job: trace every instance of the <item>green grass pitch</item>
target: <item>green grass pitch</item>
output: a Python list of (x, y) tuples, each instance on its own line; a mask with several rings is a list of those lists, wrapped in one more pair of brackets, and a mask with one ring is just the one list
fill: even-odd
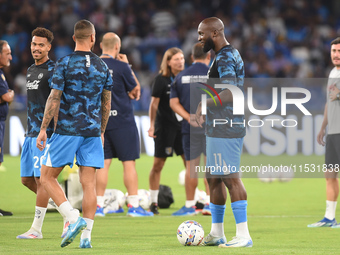
[[(79, 236), (72, 244), (65, 248), (60, 248), (62, 225), (62, 217), (57, 213), (47, 213), (43, 228), (43, 240), (17, 240), (16, 236), (28, 230), (33, 221), (35, 201), (35, 195), (22, 185), (20, 181), (20, 157), (5, 156), (4, 163), (7, 171), (0, 171), (0, 208), (12, 211), (15, 215), (11, 217), (0, 217), (0, 254), (173, 254), (324, 254), (338, 254), (340, 247), (340, 229), (323, 228), (309, 229), (307, 225), (322, 218), (325, 210), (325, 182), (323, 178), (295, 178), (291, 181), (285, 183), (276, 181), (271, 183), (262, 183), (256, 178), (242, 178), (248, 192), (248, 224), (254, 244), (254, 248), (245, 248), (228, 250), (215, 247), (185, 247), (180, 245), (176, 237), (177, 227), (184, 221), (190, 219), (196, 220), (202, 224), (206, 234), (210, 231), (211, 217), (199, 215), (191, 217), (172, 217), (171, 213), (183, 206), (185, 199), (184, 187), (178, 184), (178, 174), (184, 167), (179, 157), (169, 158), (163, 170), (161, 180), (161, 184), (169, 185), (172, 189), (175, 201), (169, 209), (161, 209), (161, 215), (150, 218), (129, 218), (125, 214), (109, 215), (103, 218), (95, 218), (92, 240), (93, 249), (79, 249)], [(242, 155), (241, 165), (277, 164), (323, 164), (323, 156), (290, 156), (284, 155), (276, 157)], [(148, 177), (152, 164), (152, 157), (142, 155), (136, 164), (139, 178), (139, 188), (148, 189)], [(121, 162), (114, 161), (111, 167), (108, 188), (115, 188), (126, 192), (123, 182)], [(235, 234), (235, 224), (228, 198), (224, 225), (226, 237), (229, 241)], [(199, 180), (199, 188), (203, 190), (203, 180)]]

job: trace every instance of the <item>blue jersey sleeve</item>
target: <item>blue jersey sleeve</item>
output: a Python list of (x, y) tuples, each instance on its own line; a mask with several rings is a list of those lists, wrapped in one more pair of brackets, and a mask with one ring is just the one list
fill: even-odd
[(52, 83), (53, 71), (54, 73), (55, 63), (51, 61), (50, 62), (48, 67), (48, 71), (50, 74), (48, 81), (49, 87), (51, 88)]
[(0, 96), (1, 96), (7, 93), (9, 88), (8, 87), (4, 74), (2, 70), (0, 70)]
[(137, 85), (136, 81), (135, 80), (131, 69), (129, 65), (127, 64), (125, 65), (124, 66), (123, 73), (122, 78), (123, 78), (126, 90), (126, 91), (130, 91), (134, 89)]
[(63, 91), (64, 90), (65, 82), (65, 71), (67, 68), (68, 63), (69, 59), (68, 56), (57, 61), (52, 78), (51, 85), (50, 84), (51, 89), (55, 89)]
[(1, 96), (7, 93), (8, 91), (8, 89), (5, 85), (5, 84), (0, 83), (0, 96)]
[(219, 76), (222, 81), (222, 82), (237, 86), (242, 86), (244, 81), (244, 68), (243, 61), (239, 53), (236, 49), (231, 50), (233, 51), (224, 51), (216, 57), (217, 65)]

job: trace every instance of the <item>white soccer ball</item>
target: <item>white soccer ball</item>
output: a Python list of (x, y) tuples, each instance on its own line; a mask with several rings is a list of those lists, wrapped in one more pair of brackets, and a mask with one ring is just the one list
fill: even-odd
[(279, 173), (275, 171), (268, 166), (262, 166), (257, 174), (258, 177), (261, 182), (269, 183), (274, 181), (278, 179), (279, 175)]
[(294, 177), (294, 170), (289, 167), (291, 166), (285, 166), (279, 165), (281, 166), (263, 166), (257, 174), (259, 179), (263, 182), (272, 182), (276, 180), (278, 180), (281, 182), (286, 182), (291, 181)]
[(196, 187), (194, 200), (199, 203), (204, 204), (210, 203), (208, 202), (210, 201), (206, 201), (207, 197), (207, 195), (205, 191), (201, 190), (200, 190), (197, 188)]
[(281, 166), (281, 170), (279, 174), (279, 181), (282, 182), (287, 182), (291, 181), (294, 177), (294, 170), (288, 166)]
[(198, 246), (202, 241), (204, 237), (204, 232), (203, 228), (199, 222), (192, 220), (188, 220), (180, 224), (180, 225), (177, 230), (177, 238), (180, 243), (185, 246)]
[(185, 178), (186, 170), (185, 169), (183, 170), (179, 173), (178, 181), (180, 185), (184, 186), (185, 184)]
[(126, 197), (122, 191), (115, 189), (107, 189), (105, 190), (104, 199), (104, 213), (108, 213), (111, 211), (116, 211), (125, 204)]
[[(151, 204), (151, 199), (150, 192), (147, 190), (143, 189), (139, 189), (138, 192), (139, 206), (141, 206), (144, 210), (148, 210)], [(126, 200), (125, 202), (128, 207), (129, 202), (128, 199), (128, 192), (125, 193)]]
[(143, 189), (139, 189), (138, 192), (139, 200), (139, 204), (144, 210), (148, 210), (151, 204), (151, 200), (150, 193), (148, 190)]

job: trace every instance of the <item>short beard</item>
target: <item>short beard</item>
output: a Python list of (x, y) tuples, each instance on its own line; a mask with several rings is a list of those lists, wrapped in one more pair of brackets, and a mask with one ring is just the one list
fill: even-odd
[(203, 51), (206, 53), (212, 49), (216, 48), (215, 47), (215, 45), (211, 37), (209, 37), (205, 42), (203, 47)]
[(332, 59), (333, 64), (336, 68), (340, 68), (340, 64), (338, 65), (336, 65), (333, 61)]

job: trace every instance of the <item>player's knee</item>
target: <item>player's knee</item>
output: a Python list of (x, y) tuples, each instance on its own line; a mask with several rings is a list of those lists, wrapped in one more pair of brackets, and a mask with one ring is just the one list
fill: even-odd
[(338, 184), (338, 179), (336, 178), (330, 178), (326, 177), (326, 183), (329, 184)]
[(39, 177), (40, 185), (44, 187), (47, 185), (47, 177), (45, 175), (41, 175), (40, 179)]
[(224, 178), (223, 181), (228, 189), (229, 190), (235, 189), (239, 189), (239, 188), (243, 187), (243, 185), (240, 179), (238, 178)]
[(156, 161), (158, 162), (154, 162), (153, 166), (151, 171), (158, 173), (162, 171), (160, 170), (162, 170), (164, 166), (164, 162), (160, 161)]
[(28, 187), (32, 187), (30, 186), (34, 185), (35, 180), (32, 178), (21, 178), (21, 182), (24, 186)]
[(35, 180), (36, 184), (40, 186), (41, 185), (40, 176), (39, 178), (35, 178)]
[(82, 189), (85, 190), (89, 190), (91, 191), (96, 189), (96, 182), (88, 179), (83, 180), (85, 179), (80, 178), (80, 182), (82, 186)]
[(21, 178), (21, 182), (24, 186), (28, 187), (29, 185), (27, 181), (28, 180), (22, 179)]

